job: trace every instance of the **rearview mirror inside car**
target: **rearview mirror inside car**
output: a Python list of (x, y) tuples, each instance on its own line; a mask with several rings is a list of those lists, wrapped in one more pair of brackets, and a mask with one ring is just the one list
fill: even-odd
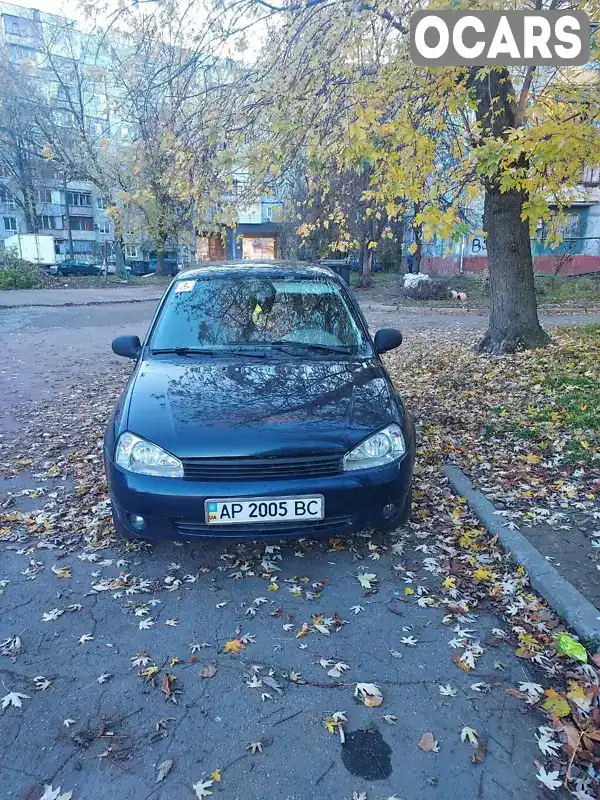
[(401, 345), (403, 338), (401, 333), (399, 330), (390, 328), (379, 329), (376, 333), (374, 341), (377, 352), (381, 354), (396, 348)]
[(141, 343), (139, 337), (135, 335), (124, 335), (115, 338), (112, 343), (112, 350), (117, 355), (133, 359), (137, 359), (139, 357), (141, 350)]

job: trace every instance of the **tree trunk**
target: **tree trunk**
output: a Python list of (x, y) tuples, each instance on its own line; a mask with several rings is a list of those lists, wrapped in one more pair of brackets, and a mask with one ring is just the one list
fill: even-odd
[(478, 346), (479, 351), (495, 354), (512, 353), (519, 349), (528, 349), (547, 346), (551, 340), (539, 324), (528, 223), (521, 218), (524, 195), (514, 189), (503, 194), (495, 183), (486, 188), (484, 211), (484, 227), (487, 237), (488, 267), (490, 279), (491, 303), (489, 326), (486, 334)]
[(156, 251), (157, 253), (157, 262), (155, 274), (160, 275), (166, 275), (165, 251), (164, 244), (162, 246), (158, 246)]
[(420, 273), (422, 254), (422, 224), (419, 224), (414, 227), (414, 236), (416, 249), (413, 255), (413, 273), (416, 274)]
[(127, 275), (123, 251), (123, 240), (115, 234), (114, 244), (115, 266), (115, 273), (123, 279), (127, 279)]
[[(485, 182), (484, 226), (487, 236), (488, 266), (490, 278), (491, 307), (488, 331), (478, 347), (479, 351), (496, 354), (513, 352), (520, 348), (530, 349), (549, 345), (550, 340), (539, 324), (534, 284), (533, 267), (527, 220), (522, 220), (523, 203), (527, 198), (525, 192), (514, 189), (501, 193), (500, 188), (500, 173), (487, 178)], [(487, 138), (504, 139), (517, 125), (515, 92), (507, 67), (494, 68), (482, 76), (478, 67), (471, 67), (466, 84), (474, 91), (477, 102), (476, 116), (481, 128), (480, 138), (474, 142), (475, 146), (485, 144)], [(515, 159), (514, 167), (522, 171), (527, 170), (527, 161), (521, 156)]]
[(368, 247), (370, 238), (366, 237), (363, 241), (360, 254), (360, 270), (361, 274), (360, 283), (360, 288), (369, 288), (372, 284), (372, 272), (373, 250)]

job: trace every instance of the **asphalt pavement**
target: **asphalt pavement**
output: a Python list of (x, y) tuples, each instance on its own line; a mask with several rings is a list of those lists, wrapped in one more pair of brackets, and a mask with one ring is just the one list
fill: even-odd
[[(534, 666), (516, 658), (508, 644), (488, 646), (470, 674), (454, 664), (451, 640), (463, 635), (475, 642), (507, 623), (484, 610), (447, 626), (443, 610), (418, 601), (437, 589), (430, 557), (436, 546), (418, 526), (381, 546), (367, 538), (348, 544), (228, 546), (218, 542), (95, 551), (78, 545), (46, 549), (43, 538), (31, 547), (4, 547), (0, 577), (0, 676), (6, 693), (20, 692), (17, 703), (0, 712), (0, 797), (39, 800), (45, 784), (86, 800), (177, 800), (195, 796), (191, 786), (204, 784), (208, 793), (237, 800), (352, 800), (353, 794), (373, 800), (410, 797), (416, 800), (500, 800), (544, 797), (535, 778), (535, 760), (541, 757), (533, 734), (545, 720), (505, 691), (535, 678)], [(0, 309), (0, 413), (4, 439), (18, 436), (23, 420), (45, 402), (61, 403), (61, 395), (118, 366), (109, 344), (118, 333), (145, 334), (156, 300), (130, 304)], [(462, 328), (484, 328), (485, 317), (403, 312), (374, 305), (366, 311), (371, 326), (399, 326), (406, 334), (405, 346), (434, 326), (459, 336)], [(30, 507), (47, 503), (62, 490), (23, 469), (16, 482), (0, 484), (0, 491), (28, 489)], [(357, 683), (375, 684), (384, 696), (381, 706), (367, 707), (354, 697)], [(486, 750), (476, 753), (460, 736), (464, 727), (476, 730)], [(365, 592), (356, 577), (364, 572), (377, 574), (376, 592)], [(342, 711), (346, 743), (342, 746), (337, 725), (323, 723)], [(225, 652), (227, 641), (247, 637), (239, 655)], [(437, 744), (431, 753), (417, 746), (427, 732)], [(171, 769), (162, 782), (155, 782), (161, 764), (171, 761)], [(19, 637), (20, 649), (11, 651), (13, 637)]]

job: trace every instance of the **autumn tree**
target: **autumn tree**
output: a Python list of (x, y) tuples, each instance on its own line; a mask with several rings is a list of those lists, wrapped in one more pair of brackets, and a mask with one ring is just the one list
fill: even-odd
[[(271, 38), (271, 65), (265, 72), (269, 83), (281, 86), (280, 101), (271, 103), (271, 125), (285, 136), (308, 139), (317, 152), (334, 140), (338, 166), (352, 168), (366, 160), (372, 173), (364, 197), (392, 210), (409, 202), (418, 205), (414, 220), (427, 236), (456, 237), (465, 226), (461, 209), (481, 192), (484, 199), (483, 227), (486, 233), (491, 292), (490, 326), (479, 347), (484, 352), (499, 353), (546, 345), (549, 340), (538, 321), (529, 233), (541, 218), (555, 219), (555, 209), (568, 203), (571, 189), (580, 181), (585, 163), (596, 163), (600, 131), (597, 124), (600, 99), (597, 77), (584, 69), (432, 68), (418, 68), (410, 62), (407, 41), (410, 13), (419, 6), (407, 2), (399, 6), (378, 0), (368, 5), (341, 0), (281, 4), (267, 0), (247, 0), (247, 13), (276, 20)], [(550, 4), (537, 3), (537, 8), (579, 8), (588, 11), (598, 23), (599, 5), (572, 0), (551, 0)], [(330, 120), (341, 124), (328, 126), (332, 138), (323, 137), (323, 124)], [(481, 0), (468, 8), (492, 8), (492, 2)], [(229, 5), (237, 10), (242, 0)]]
[(0, 165), (5, 182), (2, 186), (5, 200), (11, 202), (22, 210), (26, 233), (37, 232), (36, 201), (36, 187), (43, 172), (44, 164), (43, 152), (44, 142), (35, 126), (29, 105), (22, 102), (22, 91), (27, 82), (27, 65), (10, 59), (8, 52), (2, 52), (0, 57)]

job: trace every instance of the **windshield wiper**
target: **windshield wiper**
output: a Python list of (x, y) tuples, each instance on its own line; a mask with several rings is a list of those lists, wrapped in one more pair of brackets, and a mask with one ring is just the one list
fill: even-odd
[(207, 355), (214, 355), (214, 351), (211, 349), (185, 347), (176, 347), (172, 348), (167, 348), (151, 349), (151, 355), (162, 354), (174, 354), (184, 356), (191, 356), (196, 354)]
[(152, 349), (151, 352), (153, 355), (158, 354), (173, 354), (191, 357), (198, 354), (205, 355), (217, 356), (221, 355), (226, 356), (228, 355), (243, 356), (255, 358), (265, 358), (267, 354), (260, 352), (252, 352), (237, 348), (222, 348), (214, 349), (185, 347), (177, 347), (173, 348), (168, 348)]
[(352, 352), (353, 348), (342, 346), (300, 342), (281, 340), (263, 343), (263, 346), (271, 347), (277, 349), (291, 348), (291, 352), (295, 353), (299, 353), (304, 350), (329, 353), (348, 354)]

